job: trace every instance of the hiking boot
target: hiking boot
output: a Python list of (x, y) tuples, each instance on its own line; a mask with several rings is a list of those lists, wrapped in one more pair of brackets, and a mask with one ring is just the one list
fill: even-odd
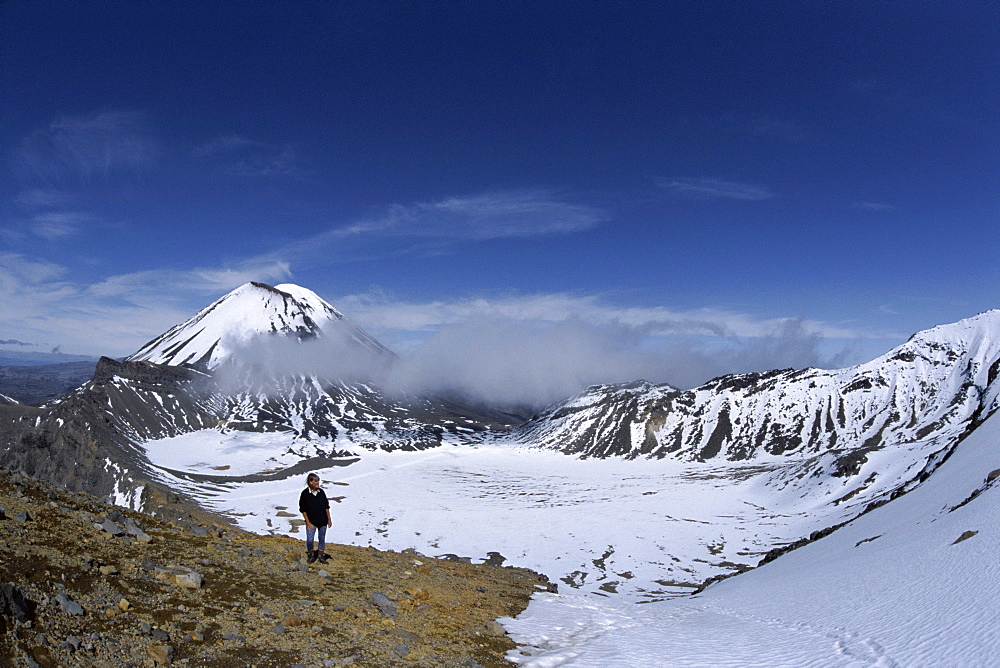
[(312, 551), (307, 553), (307, 561), (309, 564), (313, 563), (317, 560), (318, 556), (318, 552), (316, 551)]
[(330, 559), (329, 555), (322, 553), (321, 552), (318, 558), (321, 564), (327, 564)]

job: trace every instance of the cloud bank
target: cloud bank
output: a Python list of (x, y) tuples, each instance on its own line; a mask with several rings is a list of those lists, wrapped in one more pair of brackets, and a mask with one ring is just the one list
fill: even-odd
[[(373, 383), (388, 392), (410, 395), (454, 395), (502, 408), (537, 408), (572, 397), (592, 385), (646, 380), (686, 389), (727, 373), (770, 370), (776, 368), (837, 367), (851, 361), (847, 349), (827, 352), (823, 335), (811, 324), (795, 318), (755, 323), (756, 336), (739, 336), (718, 314), (715, 322), (681, 317), (665, 322), (659, 309), (651, 309), (644, 322), (635, 309), (624, 309), (614, 319), (612, 307), (593, 308), (593, 300), (580, 300), (580, 314), (570, 316), (547, 310), (537, 317), (545, 296), (536, 296), (519, 305), (512, 299), (495, 306), (481, 299), (463, 308), (441, 304), (427, 314), (444, 314), (451, 322), (432, 325), (431, 316), (416, 320), (403, 304), (390, 312), (403, 318), (395, 324), (424, 328), (426, 336), (392, 357), (359, 347), (342, 331), (332, 331), (322, 338), (299, 341), (293, 338), (264, 336), (239, 344), (240, 363), (221, 369), (224, 387), (243, 388), (262, 382), (257, 379), (305, 375)], [(734, 325), (748, 329), (747, 317), (734, 318)], [(383, 324), (391, 319), (390, 313), (382, 313)]]
[(400, 353), (400, 359), (392, 368), (388, 380), (389, 387), (413, 393), (454, 392), (484, 402), (502, 406), (527, 405), (537, 408), (572, 396), (592, 385), (646, 380), (686, 389), (727, 373), (810, 367), (836, 368), (851, 360), (847, 348), (830, 353), (824, 351), (824, 338), (799, 319), (777, 322), (764, 336), (752, 337), (652, 333), (650, 328), (617, 322), (590, 322), (574, 318), (549, 323), (498, 316), (471, 318), (460, 324), (445, 326), (421, 344)]
[[(645, 380), (688, 388), (725, 373), (812, 366), (829, 368), (859, 361), (840, 349), (831, 351), (830, 339), (855, 340), (877, 336), (803, 319), (760, 319), (747, 314), (708, 309), (678, 311), (660, 307), (621, 306), (596, 295), (546, 293), (416, 303), (389, 299), (379, 294), (358, 294), (329, 299), (337, 308), (400, 355), (389, 373), (378, 363), (336, 347), (336, 340), (326, 340), (327, 350), (310, 346), (276, 350), (256, 349), (248, 351), (252, 363), (268, 370), (374, 379), (393, 389), (410, 392), (457, 392), (493, 404), (539, 406), (568, 397), (594, 384)], [(225, 267), (146, 271), (109, 277), (89, 285), (74, 281), (66, 266), (10, 253), (0, 255), (0, 290), (5, 296), (5, 322), (0, 337), (94, 354), (129, 355), (150, 339), (186, 319), (205, 305), (205, 300), (253, 279), (277, 283), (293, 278), (289, 264), (271, 260), (250, 261)]]

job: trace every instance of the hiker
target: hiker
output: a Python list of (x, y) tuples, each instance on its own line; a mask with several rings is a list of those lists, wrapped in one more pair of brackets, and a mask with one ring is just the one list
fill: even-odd
[[(326, 529), (332, 525), (329, 502), (324, 492), (320, 487), (320, 478), (315, 472), (307, 475), (307, 488), (301, 492), (299, 502), (299, 509), (306, 523), (306, 535), (307, 557), (308, 564), (318, 560), (323, 564), (327, 563), (329, 557), (324, 553)], [(318, 529), (318, 541), (317, 550), (313, 551), (314, 537)]]

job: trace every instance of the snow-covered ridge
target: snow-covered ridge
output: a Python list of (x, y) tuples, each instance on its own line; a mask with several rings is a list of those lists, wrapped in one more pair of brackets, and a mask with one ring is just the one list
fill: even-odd
[(844, 450), (856, 453), (838, 464), (848, 474), (866, 451), (893, 444), (937, 439), (942, 446), (952, 442), (1000, 406), (1000, 311), (992, 310), (950, 325), (943, 325), (915, 334), (909, 341), (871, 362), (835, 371), (815, 369), (777, 371), (724, 376), (688, 391), (642, 383), (619, 386), (596, 386), (569, 401), (553, 406), (506, 438), (520, 444), (548, 447), (583, 456), (673, 457), (685, 460), (709, 460), (717, 457), (737, 461), (777, 455), (804, 455)]
[(184, 322), (149, 342), (127, 359), (176, 366), (191, 366), (209, 370), (216, 368), (256, 337), (274, 335), (306, 340), (336, 333), (344, 336), (371, 354), (392, 355), (385, 347), (347, 319), (338, 311), (312, 291), (294, 284), (283, 284), (273, 287), (259, 282), (249, 282), (232, 291)]

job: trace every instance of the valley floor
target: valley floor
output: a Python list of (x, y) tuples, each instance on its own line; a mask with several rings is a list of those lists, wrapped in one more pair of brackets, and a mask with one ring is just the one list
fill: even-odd
[(1000, 635), (996, 602), (1000, 596), (1000, 445), (1000, 415), (995, 415), (961, 444), (949, 460), (917, 489), (863, 516), (834, 533), (752, 571), (713, 585), (695, 597), (633, 607), (579, 596), (537, 595), (526, 612), (506, 625), (523, 650), (510, 654), (520, 665), (537, 668), (567, 665), (575, 668), (642, 665), (673, 666), (991, 666), (1000, 654)]
[[(712, 575), (734, 573), (756, 564), (764, 553), (821, 529), (850, 520), (901, 481), (912, 479), (926, 461), (927, 451), (875, 453), (856, 478), (882, 481), (859, 489), (841, 479), (803, 482), (804, 472), (822, 470), (817, 461), (774, 462), (710, 467), (659, 461), (579, 460), (555, 453), (497, 447), (449, 446), (419, 453), (361, 453), (360, 461), (319, 471), (334, 503), (332, 541), (483, 559), (495, 551), (512, 563), (545, 573), (560, 585), (560, 594), (537, 593), (525, 613), (502, 621), (521, 649), (508, 651), (508, 660), (527, 666), (830, 666), (987, 665), (1000, 651), (1000, 636), (993, 618), (1000, 580), (995, 555), (1000, 547), (997, 492), (989, 475), (1000, 468), (1000, 418), (994, 417), (970, 436), (924, 484), (829, 535), (757, 569), (717, 583), (696, 596), (681, 596)], [(305, 479), (241, 480), (245, 475), (283, 468), (314, 454), (309, 444), (245, 440), (239, 435), (201, 432), (183, 437), (148, 444), (151, 461), (176, 472), (169, 481), (197, 495), (206, 506), (236, 518), (242, 527), (260, 533), (301, 536), (294, 504)]]

